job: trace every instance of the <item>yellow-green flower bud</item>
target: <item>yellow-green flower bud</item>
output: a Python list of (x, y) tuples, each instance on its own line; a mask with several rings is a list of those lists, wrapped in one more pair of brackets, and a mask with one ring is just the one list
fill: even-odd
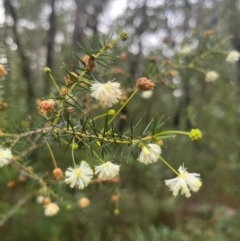
[(44, 70), (44, 71), (46, 74), (50, 74), (51, 73), (51, 69), (49, 67), (45, 67)]
[(71, 147), (75, 150), (78, 149), (78, 144), (76, 143), (72, 144), (71, 143)]
[(120, 34), (120, 38), (122, 41), (126, 41), (128, 38), (128, 33), (126, 32), (121, 32)]
[(201, 139), (202, 138), (202, 134), (200, 130), (198, 129), (192, 129), (189, 134), (189, 138), (193, 141), (197, 141)]
[(120, 212), (119, 209), (115, 209), (114, 211), (114, 215), (119, 215)]
[(101, 144), (98, 140), (96, 143), (97, 146), (101, 147)]
[(111, 109), (108, 111), (108, 115), (113, 116), (115, 115), (116, 111), (114, 109)]
[(69, 210), (73, 207), (69, 204), (67, 206), (66, 204), (66, 209)]

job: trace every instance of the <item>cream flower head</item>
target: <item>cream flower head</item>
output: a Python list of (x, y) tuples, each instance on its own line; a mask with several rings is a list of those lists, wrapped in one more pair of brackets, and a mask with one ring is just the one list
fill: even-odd
[(75, 187), (75, 186), (79, 188), (77, 189), (84, 189), (90, 182), (93, 176), (93, 171), (90, 167), (87, 162), (83, 161), (79, 164), (81, 165), (77, 165), (74, 167), (68, 167), (67, 171), (65, 173), (66, 179), (65, 177), (65, 182), (70, 185), (71, 188)]
[(161, 149), (159, 145), (155, 144), (147, 144), (147, 145), (142, 147), (142, 150), (139, 156), (138, 160), (139, 162), (147, 165), (153, 163), (157, 162), (158, 158), (159, 160), (159, 156), (161, 153)]
[(213, 82), (218, 79), (219, 75), (216, 71), (208, 71), (206, 74), (205, 78), (206, 82)]
[(117, 175), (118, 175), (120, 167), (121, 166), (117, 164), (113, 164), (113, 163), (109, 161), (101, 165), (97, 166), (95, 166), (95, 174), (98, 174), (98, 177), (103, 179), (104, 180), (112, 179), (113, 178)]
[(192, 51), (192, 50), (191, 46), (187, 45), (184, 46), (180, 49), (178, 53), (180, 54), (178, 55), (184, 56), (189, 55)]
[(152, 97), (153, 93), (153, 91), (151, 90), (147, 90), (149, 91), (144, 91), (141, 93), (141, 97), (145, 99), (148, 99)]
[(240, 55), (240, 53), (238, 51), (234, 50), (232, 51), (230, 51), (226, 59), (226, 62), (228, 62), (232, 64), (233, 64), (239, 61)]
[(10, 149), (6, 148), (4, 148), (0, 147), (0, 167), (2, 167), (9, 164), (11, 161), (12, 157), (12, 153)]
[(44, 215), (47, 216), (52, 216), (56, 215), (59, 211), (60, 209), (58, 205), (54, 203), (50, 203), (44, 206)]
[(176, 178), (168, 180), (165, 180), (165, 184), (169, 187), (172, 192), (174, 197), (178, 196), (179, 192), (180, 190), (181, 192), (181, 194), (186, 196), (187, 198), (191, 196), (190, 191), (197, 192), (200, 188), (202, 185), (201, 179), (200, 178), (200, 174), (194, 173), (188, 173), (186, 168), (184, 168), (184, 164), (183, 166), (180, 166), (178, 170), (179, 172), (179, 174)]
[(107, 83), (101, 83), (97, 81), (96, 81), (92, 84), (91, 89), (91, 96), (98, 100), (100, 104), (104, 106), (105, 107), (111, 107), (118, 102), (122, 95), (122, 92), (120, 88), (120, 83), (108, 81)]

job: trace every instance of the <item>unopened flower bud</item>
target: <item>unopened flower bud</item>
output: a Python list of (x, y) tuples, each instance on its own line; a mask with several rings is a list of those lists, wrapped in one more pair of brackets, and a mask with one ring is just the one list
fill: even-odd
[(0, 64), (0, 77), (2, 77), (6, 75), (7, 75), (7, 71), (5, 70), (4, 66)]
[(200, 130), (198, 129), (192, 129), (189, 134), (189, 138), (193, 141), (197, 141), (201, 139), (202, 138), (202, 134)]
[(61, 92), (62, 95), (67, 95), (68, 93), (68, 88), (66, 87), (62, 87)]
[(84, 197), (82, 199), (81, 197), (78, 201), (78, 206), (83, 209), (84, 207), (85, 209), (88, 205), (89, 207), (90, 201), (88, 198)]
[(47, 205), (52, 202), (51, 201), (49, 198), (44, 198), (42, 202), (42, 205)]
[(120, 214), (120, 213), (119, 209), (115, 209), (114, 211), (114, 215), (116, 215), (116, 216)]
[(119, 196), (115, 194), (111, 196), (111, 201), (114, 202), (118, 201), (119, 200)]
[(119, 57), (121, 59), (119, 60), (126, 61), (127, 57), (127, 54), (125, 53), (121, 53)]
[(51, 73), (51, 69), (49, 67), (45, 67), (44, 70), (44, 72), (48, 74)]
[(108, 111), (108, 115), (112, 116), (115, 115), (116, 111), (113, 109), (111, 109)]
[(63, 178), (63, 173), (61, 169), (59, 168), (55, 168), (53, 171), (53, 175), (56, 180), (59, 180)]
[(129, 36), (127, 32), (121, 32), (120, 34), (120, 38), (122, 41), (126, 41), (127, 40)]

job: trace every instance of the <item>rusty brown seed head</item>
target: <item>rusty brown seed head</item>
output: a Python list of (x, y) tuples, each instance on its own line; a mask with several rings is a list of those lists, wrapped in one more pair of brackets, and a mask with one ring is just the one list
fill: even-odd
[(89, 56), (90, 55), (85, 55), (83, 59), (83, 61), (85, 68), (86, 71), (91, 72), (95, 70), (95, 60), (94, 58)]
[(136, 82), (136, 86), (143, 91), (145, 91), (152, 90), (155, 86), (155, 84), (150, 80), (145, 77), (141, 77), (143, 78), (139, 78)]

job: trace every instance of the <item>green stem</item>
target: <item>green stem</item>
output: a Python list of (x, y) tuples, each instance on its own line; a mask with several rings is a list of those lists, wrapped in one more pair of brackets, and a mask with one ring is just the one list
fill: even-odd
[(171, 131), (167, 131), (156, 134), (155, 136), (159, 136), (172, 134), (176, 134), (185, 135), (189, 136), (189, 132), (182, 131), (178, 131), (175, 130)]
[(159, 155), (160, 160), (172, 170), (177, 176), (180, 175), (173, 167), (160, 156)]
[(137, 88), (128, 99), (121, 107), (110, 120), (108, 123), (108, 125), (113, 121), (120, 112), (128, 103), (138, 91), (140, 89)]
[(73, 138), (72, 149), (72, 158), (74, 165), (75, 168), (76, 166), (76, 164), (74, 155), (75, 141), (75, 137)]
[(51, 79), (54, 85), (58, 91), (61, 96), (61, 89), (60, 91), (59, 87), (56, 82), (54, 78), (50, 73), (49, 76)]
[(57, 164), (54, 156), (50, 146), (47, 140), (45, 140), (46, 145), (50, 154), (51, 158), (53, 162), (54, 167), (57, 168)]
[[(93, 150), (91, 150), (94, 155), (101, 163), (105, 163), (104, 160), (101, 159), (97, 153)], [(90, 149), (91, 149), (89, 145), (85, 142), (83, 143)]]
[(108, 115), (108, 113), (104, 113), (102, 114), (97, 116), (92, 119), (94, 121), (100, 118)]

